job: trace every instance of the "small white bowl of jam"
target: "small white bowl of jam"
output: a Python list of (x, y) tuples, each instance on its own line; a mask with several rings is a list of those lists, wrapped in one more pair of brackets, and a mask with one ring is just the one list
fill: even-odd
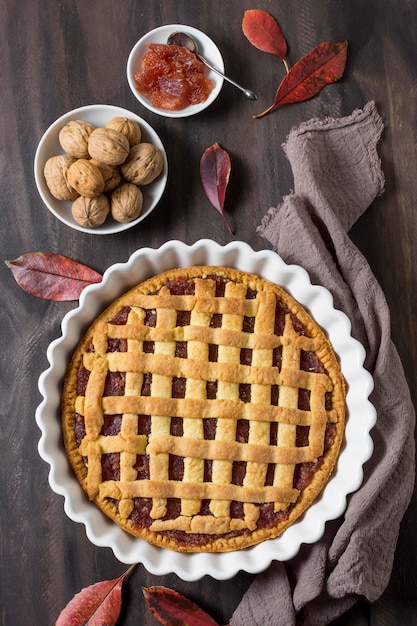
[[(220, 51), (211, 39), (198, 29), (186, 25), (172, 24), (162, 26), (149, 32), (138, 41), (130, 52), (127, 65), (127, 79), (133, 95), (146, 108), (153, 112), (166, 117), (177, 118), (190, 116), (198, 113), (210, 106), (217, 97), (222, 87), (224, 79), (201, 62), (195, 55), (181, 46), (168, 45), (168, 38), (172, 33), (181, 32), (188, 34), (197, 42), (199, 54), (212, 66), (224, 74), (224, 63)], [(163, 77), (161, 67), (164, 67)]]

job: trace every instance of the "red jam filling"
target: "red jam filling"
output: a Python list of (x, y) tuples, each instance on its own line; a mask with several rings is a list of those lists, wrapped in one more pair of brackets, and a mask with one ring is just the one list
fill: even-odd
[(174, 111), (183, 109), (190, 105), (194, 105), (205, 102), (213, 88), (213, 82), (205, 76), (205, 66), (196, 56), (184, 47), (165, 44), (149, 44), (149, 50), (143, 57), (140, 70), (135, 73), (134, 78), (137, 90), (142, 94), (150, 98), (152, 105), (157, 108)]

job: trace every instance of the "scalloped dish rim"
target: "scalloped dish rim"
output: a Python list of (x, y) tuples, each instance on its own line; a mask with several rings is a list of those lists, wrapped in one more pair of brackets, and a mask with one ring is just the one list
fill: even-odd
[[(347, 496), (359, 488), (363, 479), (363, 464), (372, 456), (373, 444), (370, 432), (376, 421), (376, 411), (369, 399), (373, 386), (372, 376), (364, 369), (365, 351), (362, 345), (351, 336), (351, 325), (347, 315), (333, 307), (333, 299), (329, 291), (321, 286), (312, 284), (306, 271), (298, 265), (288, 265), (272, 250), (254, 251), (248, 244), (236, 241), (223, 246), (205, 238), (190, 246), (178, 241), (169, 241), (157, 249), (143, 248), (133, 253), (127, 262), (114, 264), (105, 271), (102, 282), (88, 287), (82, 293), (77, 307), (66, 314), (61, 323), (62, 334), (49, 345), (47, 352), (49, 367), (40, 375), (38, 386), (43, 399), (36, 411), (36, 421), (41, 431), (38, 447), (40, 457), (50, 465), (48, 480), (52, 490), (64, 497), (64, 509), (69, 518), (84, 525), (89, 539), (94, 545), (110, 547), (117, 559), (126, 564), (142, 563), (149, 572), (155, 575), (174, 573), (184, 580), (195, 581), (207, 575), (219, 580), (230, 579), (240, 571), (254, 574), (266, 569), (273, 560), (285, 561), (295, 556), (303, 543), (313, 544), (323, 536), (326, 522), (341, 516), (346, 508)], [(175, 267), (185, 267), (192, 265), (223, 265), (254, 273), (280, 285), (308, 309), (327, 334), (339, 359), (347, 384), (347, 420), (344, 442), (335, 471), (319, 497), (300, 519), (291, 526), (279, 537), (240, 551), (221, 553), (179, 553), (156, 547), (139, 538), (131, 536), (104, 515), (93, 502), (89, 501), (69, 465), (62, 442), (59, 414), (60, 410), (60, 390), (69, 357), (82, 335), (99, 311), (103, 310), (114, 298), (147, 277)]]

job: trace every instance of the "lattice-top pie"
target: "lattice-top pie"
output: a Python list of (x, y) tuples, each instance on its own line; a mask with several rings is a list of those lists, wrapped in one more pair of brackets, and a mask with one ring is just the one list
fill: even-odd
[(337, 459), (344, 432), (345, 386), (336, 357), (323, 332), (302, 306), (281, 288), (254, 275), (223, 267), (197, 267), (170, 271), (145, 281), (119, 298), (96, 319), (76, 349), (65, 381), (63, 397), (63, 430), (67, 453), (75, 472), (90, 499), (125, 530), (157, 545), (180, 551), (223, 551), (240, 549), (279, 535), (309, 507), (328, 481)]

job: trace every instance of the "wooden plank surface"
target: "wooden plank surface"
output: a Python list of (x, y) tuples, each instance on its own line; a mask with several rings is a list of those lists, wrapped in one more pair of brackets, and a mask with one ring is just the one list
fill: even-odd
[[(234, 165), (225, 206), (237, 237), (259, 250), (269, 246), (255, 231), (269, 207), (277, 205), (292, 188), (291, 171), (281, 146), (292, 126), (315, 117), (342, 116), (374, 99), (386, 125), (380, 152), (387, 188), (355, 226), (350, 234), (367, 258), (386, 295), (392, 314), (392, 331), (415, 401), (417, 280), (417, 151), (417, 5), (415, 1), (303, 0), (282, 3), (260, 0), (254, 4), (276, 16), (289, 43), (289, 60), (291, 64), (321, 41), (349, 41), (348, 64), (344, 78), (309, 101), (277, 111), (259, 121), (251, 117), (271, 103), (283, 71), (277, 59), (253, 49), (241, 33), (243, 10), (256, 7), (240, 0), (163, 1), (103, 0), (0, 0), (1, 101), (0, 130), (0, 216), (1, 256), (4, 261), (34, 250), (60, 252), (102, 272), (112, 263), (126, 261), (132, 252), (143, 246), (157, 247), (171, 238), (191, 243), (206, 236), (224, 245), (231, 239), (220, 216), (209, 206), (199, 182), (198, 163), (203, 150), (217, 140), (230, 154)], [(75, 303), (52, 303), (25, 294), (13, 280), (4, 262), (0, 267), (2, 288), (0, 317), (1, 365), (0, 599), (2, 624), (53, 624), (64, 605), (84, 586), (120, 575), (125, 568), (108, 549), (95, 547), (88, 540), (83, 526), (70, 521), (63, 510), (63, 501), (48, 485), (48, 468), (36, 452), (39, 432), (33, 416), (41, 397), (36, 386), (39, 374), (47, 367), (46, 348), (59, 335), (61, 318)], [(157, 131), (165, 145), (170, 166), (167, 189), (156, 211), (140, 225), (119, 235), (103, 237), (80, 233), (65, 226), (46, 210), (37, 191), (33, 174), (34, 152), (44, 131), (55, 119), (73, 108), (96, 103), (120, 105), (144, 117)], [(229, 76), (259, 92), (258, 102), (250, 102), (231, 86), (225, 84), (217, 101), (202, 115), (172, 121), (141, 108), (129, 90), (125, 69), (129, 52), (137, 40), (150, 29), (168, 23), (189, 24), (206, 32), (220, 47)], [(417, 543), (415, 531), (417, 501), (414, 497), (402, 524), (391, 581), (382, 597), (372, 607), (362, 602), (336, 623), (340, 625), (390, 625), (417, 624)], [(253, 577), (242, 572), (230, 581), (203, 580), (189, 584), (172, 575), (156, 578), (139, 565), (126, 586), (120, 625), (157, 624), (144, 605), (140, 587), (163, 584), (184, 593), (209, 611), (220, 623), (226, 624)]]

